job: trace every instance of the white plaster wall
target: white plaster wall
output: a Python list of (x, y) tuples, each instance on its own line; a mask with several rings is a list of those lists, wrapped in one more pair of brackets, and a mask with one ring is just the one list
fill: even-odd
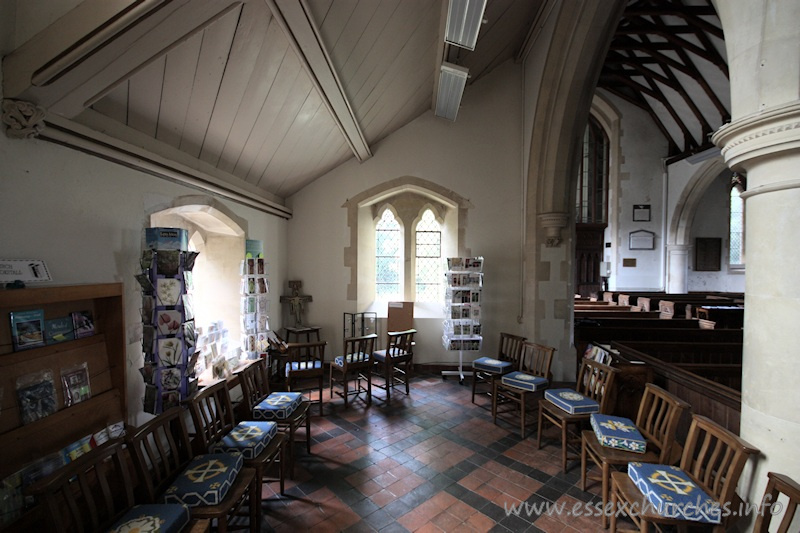
[[(12, 140), (0, 133), (0, 209), (3, 225), (0, 235), (0, 257), (12, 259), (36, 258), (45, 260), (56, 285), (123, 281), (125, 289), (129, 423), (141, 422), (142, 379), (137, 369), (142, 366), (140, 308), (140, 292), (134, 276), (138, 271), (142, 229), (149, 226), (149, 214), (171, 206), (176, 197), (199, 194), (196, 190), (161, 179), (61, 146), (38, 140)], [(262, 240), (270, 266), (270, 274), (275, 287), (285, 285), (287, 221), (226, 200), (219, 201), (247, 223), (248, 238)], [(281, 326), (279, 318), (273, 327)]]
[[(659, 155), (666, 156), (668, 147), (666, 140), (647, 113), (623, 100), (603, 91), (603, 96), (620, 112), (621, 120), (619, 182), (610, 184), (614, 189), (613, 197), (617, 199), (610, 211), (609, 230), (615, 232), (618, 245), (616, 256), (607, 253), (606, 260), (613, 261), (609, 285), (612, 290), (638, 290), (663, 289), (664, 282), (665, 235), (664, 220), (664, 172)], [(655, 232), (655, 250), (629, 250), (629, 233), (640, 230)], [(647, 222), (632, 221), (633, 207), (637, 204), (647, 204), (651, 206), (651, 220)], [(623, 267), (622, 259), (636, 259), (636, 267)]]
[[(322, 337), (329, 342), (328, 356), (341, 349), (343, 312), (355, 311), (356, 301), (347, 301), (346, 290), (351, 271), (344, 267), (344, 248), (350, 245), (344, 202), (349, 198), (375, 185), (404, 176), (412, 176), (435, 182), (467, 198), (474, 206), (468, 213), (465, 241), (470, 254), (485, 256), (485, 277), (483, 307), (484, 336), (487, 350), (495, 351), (500, 331), (516, 332), (520, 288), (521, 182), (521, 67), (509, 62), (499, 67), (487, 78), (468, 87), (456, 123), (437, 118), (428, 112), (372, 148), (374, 156), (361, 164), (351, 159), (288, 199), (287, 203), (295, 212), (289, 224), (289, 279), (302, 279), (304, 292), (314, 297), (306, 309), (309, 322), (322, 327)], [(418, 333), (415, 360), (422, 363), (457, 361), (457, 355), (441, 348), (442, 320), (437, 318), (415, 320)], [(275, 287), (282, 294), (288, 293), (288, 287)]]
[[(727, 172), (714, 179), (704, 194), (700, 203), (701, 208), (697, 210), (691, 228), (688, 286), (688, 291), (713, 291), (744, 292), (744, 275), (743, 271), (731, 272), (728, 265), (729, 239), (729, 226), (728, 217), (729, 205), (730, 177)], [(716, 237), (722, 239), (722, 246), (720, 262), (721, 271), (716, 272), (699, 272), (694, 269), (696, 249), (694, 244), (696, 237)]]

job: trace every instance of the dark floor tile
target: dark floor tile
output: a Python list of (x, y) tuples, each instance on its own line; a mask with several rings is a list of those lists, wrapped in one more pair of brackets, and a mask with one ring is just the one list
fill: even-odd
[(381, 529), (380, 528), (380, 533), (409, 533), (408, 530), (398, 523), (393, 521), (392, 523)]
[(399, 518), (414, 508), (401, 498), (394, 501), (384, 506), (383, 510), (396, 519)]
[(396, 520), (389, 513), (381, 509), (379, 509), (362, 519), (376, 529), (380, 530), (394, 522)]
[(365, 495), (355, 488), (351, 488), (343, 492), (338, 492), (336, 493), (339, 499), (344, 503), (352, 507), (352, 506), (366, 498)]
[(352, 505), (351, 504), (351, 509), (363, 518), (373, 513), (379, 509), (377, 505), (367, 498), (365, 498)]
[(371, 533), (376, 531), (371, 525), (363, 521), (361, 521), (343, 530), (346, 533)]
[(564, 493), (564, 491), (560, 491), (553, 488), (547, 485), (543, 485), (544, 486), (540, 487), (535, 493), (553, 502), (557, 501)]

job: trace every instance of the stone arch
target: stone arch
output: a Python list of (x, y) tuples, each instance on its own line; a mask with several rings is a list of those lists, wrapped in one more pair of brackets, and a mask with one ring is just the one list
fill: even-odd
[(174, 199), (172, 206), (150, 214), (150, 226), (178, 227), (186, 229), (200, 252), (193, 268), (195, 321), (200, 326), (206, 326), (209, 321), (222, 320), (229, 333), (229, 339), (240, 339), (240, 262), (244, 258), (247, 223), (233, 213), (219, 201), (207, 196), (193, 195)]
[(692, 221), (705, 192), (714, 180), (723, 172), (729, 170), (727, 166), (721, 157), (717, 157), (702, 164), (692, 176), (678, 198), (675, 209), (670, 218), (667, 244), (690, 247), (690, 236)]
[(347, 221), (350, 237), (350, 245), (344, 248), (344, 266), (350, 269), (350, 281), (347, 288), (347, 300), (359, 300), (358, 292), (359, 278), (366, 279), (369, 273), (359, 273), (358, 260), (359, 240), (369, 238), (368, 221), (373, 219), (382, 205), (390, 199), (400, 195), (410, 194), (425, 197), (425, 202), (434, 207), (434, 212), (438, 217), (450, 210), (455, 212), (457, 231), (456, 245), (459, 254), (468, 255), (469, 251), (465, 248), (464, 237), (467, 224), (467, 214), (472, 205), (468, 200), (455, 192), (431, 181), (412, 176), (403, 176), (374, 186), (347, 200), (342, 207), (347, 209)]

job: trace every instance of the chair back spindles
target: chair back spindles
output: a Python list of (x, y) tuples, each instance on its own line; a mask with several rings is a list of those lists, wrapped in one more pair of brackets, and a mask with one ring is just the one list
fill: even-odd
[(584, 359), (581, 366), (576, 386), (576, 390), (583, 395), (596, 401), (599, 403), (600, 413), (607, 413), (607, 409), (609, 404), (614, 378), (619, 371), (618, 369), (590, 360)]
[[(369, 362), (371, 356), (374, 351), (375, 341), (378, 335), (372, 334), (367, 336), (353, 337), (344, 339), (343, 354), (345, 357), (350, 356), (349, 360), (349, 364)], [(400, 349), (399, 345), (397, 348)]]
[(506, 333), (501, 333), (500, 342), (497, 359), (501, 361), (508, 361), (513, 363), (512, 368), (514, 370), (519, 370), (520, 364), (520, 359), (523, 349), (524, 337), (519, 336)]
[(695, 414), (686, 441), (680, 466), (685, 471), (691, 474), (703, 489), (715, 500), (724, 502), (733, 501), (737, 483), (748, 457), (758, 451), (747, 444), (737, 436), (709, 419)]
[(754, 527), (754, 533), (768, 533), (773, 515), (773, 506), (777, 510), (776, 502), (781, 494), (788, 498), (788, 502), (782, 506), (783, 513), (775, 511), (776, 515), (783, 514), (776, 533), (788, 533), (794, 520), (797, 508), (800, 504), (800, 484), (785, 475), (773, 472), (768, 472), (768, 482)]
[(542, 377), (552, 381), (551, 371), (550, 370), (555, 348), (542, 345), (526, 341), (522, 342), (519, 363), (519, 370), (532, 375)]
[(641, 433), (647, 440), (649, 445), (654, 444), (659, 452), (659, 462), (663, 464), (672, 464), (671, 456), (675, 455), (672, 449), (679, 446), (675, 441), (675, 434), (682, 414), (690, 408), (689, 404), (651, 383), (647, 383), (643, 394), (635, 423)]

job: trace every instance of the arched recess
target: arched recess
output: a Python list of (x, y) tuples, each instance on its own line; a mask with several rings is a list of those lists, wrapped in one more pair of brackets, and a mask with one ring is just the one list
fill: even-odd
[[(468, 200), (455, 192), (433, 182), (413, 176), (404, 176), (374, 186), (347, 200), (342, 207), (347, 209), (347, 220), (350, 237), (350, 245), (344, 248), (344, 266), (350, 268), (350, 281), (347, 287), (347, 299), (357, 302), (358, 309), (363, 309), (371, 302), (374, 291), (374, 250), (370, 257), (369, 250), (374, 248), (374, 220), (382, 211), (382, 206), (387, 202), (391, 202), (397, 214), (403, 221), (403, 227), (413, 229), (413, 225), (422, 213), (421, 206), (431, 207), (438, 219), (452, 230), (448, 233), (456, 236), (453, 242), (448, 243), (448, 247), (460, 255), (469, 255), (464, 243), (468, 211), (472, 206)], [(409, 258), (410, 250), (406, 250), (405, 258)]]
[(189, 196), (176, 199), (172, 207), (150, 214), (150, 227), (179, 227), (188, 231), (191, 246), (199, 252), (193, 271), (195, 324), (205, 330), (212, 322), (221, 321), (228, 332), (230, 357), (236, 355), (241, 332), (240, 303), (240, 262), (244, 258), (247, 223), (235, 215), (226, 207), (215, 199), (204, 196)]
[(667, 241), (668, 245), (690, 246), (692, 221), (705, 192), (715, 179), (723, 172), (730, 171), (721, 157), (717, 157), (703, 163), (690, 179), (677, 200), (675, 209), (671, 216)]

